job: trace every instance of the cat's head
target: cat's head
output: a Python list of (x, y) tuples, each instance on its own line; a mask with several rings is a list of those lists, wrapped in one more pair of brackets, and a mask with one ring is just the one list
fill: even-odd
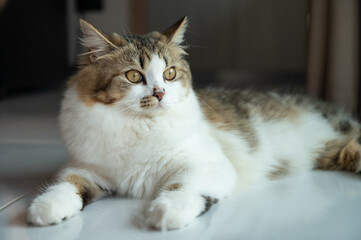
[(121, 36), (117, 34), (105, 35), (83, 20), (79, 21), (84, 35), (83, 44), (88, 50), (80, 59), (80, 71), (69, 83), (77, 85), (77, 91), (81, 100), (90, 106), (97, 103), (116, 106), (131, 113), (142, 115), (148, 115), (154, 113), (160, 113), (172, 108), (184, 100), (191, 90), (191, 75), (188, 63), (184, 58), (186, 53), (182, 44), (184, 34), (187, 24), (187, 18), (184, 17), (164, 32), (152, 32), (145, 35), (137, 35)]

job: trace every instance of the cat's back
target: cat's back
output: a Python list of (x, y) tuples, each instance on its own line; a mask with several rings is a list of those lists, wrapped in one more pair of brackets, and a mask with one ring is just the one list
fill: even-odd
[(302, 149), (298, 154), (302, 157), (305, 152), (309, 151), (309, 156), (304, 157), (309, 159), (313, 152), (317, 151), (323, 147), (325, 143), (331, 140), (339, 138), (348, 138), (359, 132), (360, 126), (358, 122), (346, 111), (316, 99), (298, 94), (292, 94), (272, 92), (262, 92), (234, 90), (205, 89), (197, 92), (198, 98), (204, 114), (206, 118), (215, 129), (215, 136), (228, 152), (231, 148), (238, 154), (233, 154), (234, 158), (238, 160), (239, 150), (241, 143), (238, 139), (243, 139), (247, 144), (247, 151), (255, 153), (268, 153), (264, 156), (271, 154), (277, 154), (286, 158), (291, 158), (295, 153), (289, 153), (288, 150), (293, 149)]
[(249, 122), (257, 119), (262, 122), (292, 121), (296, 121), (306, 114), (310, 114), (323, 119), (330, 123), (336, 130), (346, 130), (354, 124), (357, 124), (348, 112), (343, 109), (338, 108), (332, 105), (311, 97), (300, 94), (278, 93), (280, 92), (261, 92), (246, 90), (201, 89), (196, 92), (203, 111), (207, 118), (217, 127), (223, 129), (228, 129), (241, 128)]
[(209, 122), (214, 128), (214, 136), (222, 146), (228, 158), (232, 162), (239, 173), (245, 176), (239, 184), (243, 186), (249, 181), (262, 181), (263, 177), (278, 178), (278, 171), (287, 165), (288, 173), (300, 171), (304, 169), (312, 169), (315, 156), (324, 150), (325, 144), (336, 139), (347, 139), (355, 133), (359, 134), (360, 125), (347, 112), (321, 101), (297, 94), (285, 94), (274, 92), (261, 92), (232, 90), (206, 89), (196, 92), (204, 114)]

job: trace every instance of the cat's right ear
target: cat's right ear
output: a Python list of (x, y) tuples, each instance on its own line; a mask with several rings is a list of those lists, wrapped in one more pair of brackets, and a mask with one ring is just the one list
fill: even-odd
[(116, 46), (109, 41), (106, 37), (90, 24), (84, 20), (80, 18), (80, 24), (84, 37), (82, 40), (82, 44), (89, 49), (88, 53), (91, 61), (94, 62), (100, 57), (105, 55), (109, 53), (113, 50), (117, 48)]
[(167, 41), (176, 45), (180, 45), (183, 41), (184, 40), (184, 36), (188, 23), (187, 16), (185, 16), (179, 20), (173, 25), (166, 30), (163, 34), (167, 37)]

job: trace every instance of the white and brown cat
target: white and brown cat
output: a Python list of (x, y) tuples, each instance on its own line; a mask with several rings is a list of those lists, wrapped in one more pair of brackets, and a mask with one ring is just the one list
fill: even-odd
[(207, 90), (199, 91), (192, 90), (192, 80), (188, 62), (184, 59), (186, 52), (182, 43), (187, 21), (186, 16), (163, 33), (154, 32), (141, 36), (104, 35), (84, 20), (80, 21), (84, 36), (83, 43), (89, 51), (81, 58), (79, 72), (70, 80), (62, 103), (60, 119), (62, 133), (69, 155), (69, 165), (60, 172), (56, 182), (33, 200), (28, 210), (28, 222), (37, 225), (56, 224), (80, 212), (86, 204), (106, 196), (112, 191), (121, 196), (152, 201), (146, 209), (145, 222), (150, 226), (159, 229), (175, 229), (183, 227), (208, 210), (215, 202), (251, 186), (283, 176), (314, 169), (360, 171), (360, 124), (346, 113), (324, 103), (300, 96), (244, 91)]

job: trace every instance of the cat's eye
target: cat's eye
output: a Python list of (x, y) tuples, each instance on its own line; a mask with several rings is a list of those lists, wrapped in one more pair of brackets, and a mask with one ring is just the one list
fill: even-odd
[(165, 79), (165, 80), (170, 81), (175, 79), (176, 75), (176, 71), (174, 67), (171, 67), (164, 71), (163, 75)]
[(143, 76), (142, 75), (139, 71), (135, 70), (131, 70), (125, 73), (126, 77), (130, 82), (135, 83), (139, 83), (143, 80)]

